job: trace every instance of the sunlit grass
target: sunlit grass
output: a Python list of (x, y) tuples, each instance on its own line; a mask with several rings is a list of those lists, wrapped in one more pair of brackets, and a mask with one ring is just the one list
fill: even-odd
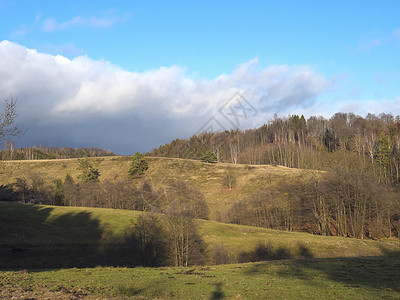
[[(49, 251), (54, 247), (68, 247), (77, 244), (83, 244), (93, 247), (98, 248), (124, 238), (129, 230), (130, 222), (143, 212), (113, 209), (27, 205), (15, 203), (0, 202), (0, 233), (2, 237), (0, 244), (4, 247), (31, 247), (43, 245), (47, 245)], [(198, 220), (200, 234), (211, 250), (214, 244), (223, 244), (232, 255), (236, 256), (245, 251), (252, 251), (260, 243), (269, 243), (275, 248), (284, 248), (294, 257), (300, 257), (305, 248), (312, 257), (350, 257), (383, 255), (388, 252), (398, 250), (400, 246), (394, 241), (381, 242), (372, 240), (361, 240), (339, 237), (328, 237), (296, 232), (289, 232), (246, 226), (221, 223), (213, 221)]]
[(125, 296), (173, 299), (264, 299), (268, 298), (277, 299), (398, 299), (400, 295), (400, 257), (370, 257), (369, 258), (333, 259), (315, 259), (293, 260), (215, 266), (184, 268), (103, 268), (51, 270), (20, 272), (0, 272), (1, 281), (4, 289), (12, 287), (33, 291), (46, 289), (52, 291), (61, 291), (66, 294), (77, 295), (91, 295), (120, 297)]
[[(192, 184), (201, 191), (210, 207), (210, 218), (216, 220), (217, 218), (226, 219), (226, 213), (231, 206), (236, 201), (265, 189), (272, 188), (284, 182), (298, 180), (304, 180), (304, 174), (309, 174), (311, 171), (273, 166), (257, 166), (237, 165), (221, 163), (211, 164), (193, 160), (166, 158), (156, 158), (148, 157), (149, 168), (145, 175), (138, 179), (131, 180), (138, 185), (145, 179), (156, 189), (166, 186), (170, 180), (183, 180)], [(42, 177), (48, 184), (57, 179), (64, 180), (68, 173), (76, 181), (79, 174), (78, 165), (78, 159), (61, 159), (59, 160), (14, 161), (0, 162), (0, 181), (2, 185), (15, 183), (16, 178), (29, 178), (36, 174)], [(100, 181), (107, 180), (111, 181), (128, 179), (128, 171), (131, 157), (99, 157), (89, 158), (93, 165), (100, 173)], [(227, 167), (231, 169), (236, 178), (236, 183), (231, 191), (224, 183), (224, 178)]]

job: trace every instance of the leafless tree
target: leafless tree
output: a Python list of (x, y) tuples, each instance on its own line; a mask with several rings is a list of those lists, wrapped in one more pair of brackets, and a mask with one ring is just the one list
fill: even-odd
[(5, 101), (4, 110), (0, 115), (0, 142), (8, 137), (17, 136), (23, 134), (23, 131), (16, 126), (15, 121), (15, 120), (18, 116), (18, 114), (16, 108), (17, 101), (14, 99), (12, 97), (10, 101), (6, 99)]

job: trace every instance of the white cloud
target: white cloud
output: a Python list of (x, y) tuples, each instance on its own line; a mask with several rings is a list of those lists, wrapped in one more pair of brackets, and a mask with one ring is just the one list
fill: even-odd
[(0, 97), (16, 96), (18, 100), (19, 119), (29, 132), (21, 139), (22, 143), (57, 145), (88, 145), (105, 147), (121, 153), (130, 153), (136, 150), (144, 151), (175, 138), (191, 136), (235, 91), (242, 91), (249, 102), (261, 111), (257, 119), (248, 120), (243, 126), (259, 126), (275, 112), (282, 115), (299, 111), (307, 112), (318, 106), (316, 98), (330, 87), (330, 81), (307, 66), (291, 66), (283, 65), (260, 68), (256, 59), (240, 65), (230, 74), (223, 74), (212, 80), (190, 78), (184, 68), (175, 66), (158, 68), (144, 72), (129, 72), (106, 61), (96, 61), (84, 55), (71, 59), (58, 55), (45, 54), (4, 40), (0, 45)]

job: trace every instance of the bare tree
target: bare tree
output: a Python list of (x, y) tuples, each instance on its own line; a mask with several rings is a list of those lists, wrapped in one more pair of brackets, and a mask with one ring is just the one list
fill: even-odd
[(140, 256), (142, 265), (145, 266), (152, 266), (165, 265), (166, 263), (168, 251), (167, 247), (168, 243), (167, 241), (168, 239), (166, 235), (167, 234), (159, 217), (156, 215), (149, 213), (150, 214), (140, 215), (135, 221), (131, 221), (131, 229), (134, 236), (138, 242)]
[(23, 132), (23, 131), (18, 128), (15, 124), (15, 120), (18, 116), (18, 114), (16, 110), (16, 104), (17, 102), (12, 97), (10, 101), (6, 99), (5, 101), (4, 110), (0, 115), (0, 141), (3, 140), (8, 137), (14, 136), (18, 136), (24, 133)]
[(236, 176), (233, 172), (232, 168), (228, 167), (225, 170), (225, 174), (223, 179), (224, 183), (224, 186), (228, 187), (230, 191), (233, 187), (236, 183)]
[(168, 238), (170, 241), (170, 255), (175, 266), (199, 265), (203, 264), (203, 255), (205, 251), (205, 245), (197, 230), (197, 225), (191, 216), (186, 212), (174, 207), (170, 209), (166, 215), (166, 222), (168, 230)]

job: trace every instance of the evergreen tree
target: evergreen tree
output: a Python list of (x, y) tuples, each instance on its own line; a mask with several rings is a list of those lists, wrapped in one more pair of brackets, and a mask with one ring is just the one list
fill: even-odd
[(376, 157), (376, 160), (380, 165), (383, 171), (385, 177), (386, 177), (389, 164), (390, 160), (390, 154), (392, 151), (392, 147), (390, 139), (387, 136), (384, 132), (381, 132), (380, 137), (378, 141), (378, 149)]
[(93, 166), (87, 157), (86, 159), (82, 159), (78, 160), (78, 170), (82, 171), (81, 175), (78, 176), (78, 178), (85, 182), (93, 182), (98, 181), (98, 177), (100, 176), (100, 173), (97, 168), (96, 170)]
[(136, 153), (133, 157), (130, 167), (130, 168), (128, 172), (130, 177), (134, 177), (136, 175), (143, 175), (148, 168), (149, 168), (148, 163), (145, 159), (144, 155), (138, 152), (136, 152)]
[(210, 150), (205, 150), (200, 156), (200, 158), (202, 161), (210, 163), (217, 162), (217, 157), (215, 153)]

